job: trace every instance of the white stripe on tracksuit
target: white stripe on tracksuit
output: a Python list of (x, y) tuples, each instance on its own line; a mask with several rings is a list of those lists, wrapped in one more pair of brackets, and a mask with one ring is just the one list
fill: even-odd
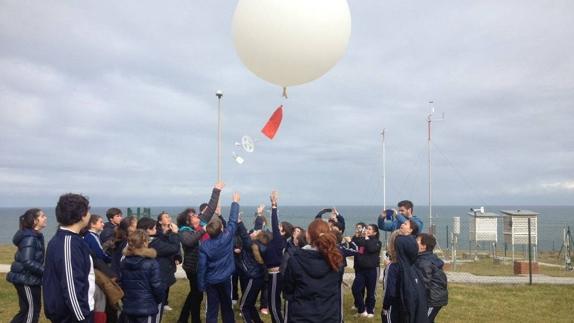
[(27, 316), (26, 323), (32, 323), (33, 317), (34, 307), (33, 300), (30, 287), (26, 285), (24, 285), (24, 287), (28, 304), (28, 311)]
[(85, 319), (78, 301), (77, 296), (75, 289), (74, 279), (72, 267), (71, 252), (71, 240), (72, 236), (66, 235), (64, 242), (64, 259), (66, 279), (68, 294), (70, 301), (73, 310), (77, 320), (82, 321)]
[(288, 322), (288, 311), (289, 307), (287, 299), (285, 302), (285, 309), (284, 322)]
[(251, 289), (253, 280), (254, 279), (250, 278), (248, 283), (243, 293), (241, 298), (240, 303), (239, 309), (242, 314), (243, 310), (243, 309), (247, 296), (249, 293)]
[(271, 274), (272, 278), (272, 285), (271, 298), (272, 296), (271, 303), (271, 308), (276, 322), (280, 322), (276, 309), (276, 291), (277, 279), (277, 275), (280, 273), (273, 273)]

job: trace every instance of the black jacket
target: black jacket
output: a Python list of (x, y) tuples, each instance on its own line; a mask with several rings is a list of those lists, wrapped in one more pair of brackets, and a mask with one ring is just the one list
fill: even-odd
[(238, 224), (237, 232), (241, 240), (241, 244), (242, 250), (238, 258), (238, 262), (236, 262), (236, 266), (246, 277), (255, 279), (264, 277), (265, 269), (263, 264), (257, 262), (254, 256), (254, 248), (259, 248), (257, 244), (252, 241), (243, 223), (243, 222)]
[(420, 253), (416, 260), (415, 265), (419, 272), (425, 286), (428, 306), (433, 307), (444, 306), (448, 304), (448, 298), (447, 279), (446, 275), (442, 269), (444, 262), (435, 255), (431, 251)]
[(100, 234), (100, 242), (103, 244), (109, 240), (113, 239), (115, 235), (115, 230), (116, 226), (110, 222), (106, 222), (102, 231)]
[(353, 237), (352, 241), (357, 247), (357, 252), (359, 252), (355, 255), (354, 266), (354, 270), (361, 270), (375, 268), (379, 267), (380, 261), (380, 252), (382, 244), (378, 239), (374, 238), (370, 238), (367, 240), (362, 237)]
[(343, 274), (343, 267), (341, 266), (336, 272), (330, 267), (320, 252), (305, 247), (304, 249), (297, 249), (289, 259), (283, 277), (284, 281), (283, 285), (286, 302), (285, 317), (285, 322), (341, 322), (341, 286)]
[(156, 250), (149, 248), (143, 248), (134, 250), (126, 249), (124, 258), (121, 263), (121, 286), (125, 294), (123, 300), (123, 313), (135, 316), (146, 316), (158, 314), (158, 306), (163, 300), (166, 286), (162, 281), (160, 275), (160, 268), (156, 258)]
[(176, 268), (177, 270), (175, 261), (178, 254), (180, 254), (180, 240), (179, 235), (170, 232), (166, 234), (161, 233), (150, 242), (149, 247), (155, 249), (157, 253), (157, 261), (159, 264), (162, 280), (166, 286), (172, 286), (176, 281), (175, 276)]
[(31, 229), (24, 229), (16, 232), (13, 238), (13, 242), (18, 248), (9, 272), (6, 277), (6, 280), (14, 284), (20, 284), (32, 286), (37, 286), (42, 284), (42, 278), (44, 270), (44, 239), (43, 234)]
[(179, 231), (184, 256), (182, 268), (187, 272), (197, 273), (197, 269), (199, 258), (199, 243), (202, 237), (205, 233), (203, 226), (210, 222), (218, 203), (221, 190), (214, 188), (211, 195), (207, 208), (200, 215), (199, 214), (202, 228), (199, 230), (187, 229)]

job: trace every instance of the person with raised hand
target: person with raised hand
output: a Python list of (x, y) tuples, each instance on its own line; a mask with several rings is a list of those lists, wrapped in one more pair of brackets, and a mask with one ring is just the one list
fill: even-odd
[(208, 323), (217, 322), (219, 307), (221, 307), (223, 323), (235, 322), (231, 299), (231, 276), (235, 270), (235, 266), (233, 258), (233, 243), (238, 220), (240, 195), (236, 192), (233, 196), (228, 223), (224, 228), (223, 224), (218, 217), (213, 217), (206, 227), (209, 238), (201, 243), (200, 247), (198, 271), (198, 287), (200, 291), (206, 291), (208, 297), (206, 319)]
[(266, 252), (264, 254), (264, 261), (269, 275), (267, 285), (268, 304), (271, 311), (272, 323), (284, 322), (281, 306), (281, 295), (283, 283), (283, 278), (280, 272), (280, 268), (283, 260), (283, 251), (287, 244), (286, 240), (281, 233), (277, 211), (278, 195), (278, 191), (272, 191), (270, 197), (272, 212), (272, 218), (271, 222), (272, 230), (272, 238), (268, 245)]
[(184, 256), (182, 267), (185, 272), (189, 282), (190, 289), (180, 313), (178, 322), (188, 322), (190, 315), (192, 323), (200, 323), (201, 304), (203, 299), (203, 293), (198, 288), (198, 268), (199, 250), (201, 238), (205, 235), (205, 227), (212, 218), (219, 202), (220, 194), (225, 185), (223, 182), (217, 182), (213, 188), (209, 202), (201, 205), (199, 214), (197, 214), (193, 208), (188, 208), (179, 214), (177, 223), (179, 227), (179, 234)]

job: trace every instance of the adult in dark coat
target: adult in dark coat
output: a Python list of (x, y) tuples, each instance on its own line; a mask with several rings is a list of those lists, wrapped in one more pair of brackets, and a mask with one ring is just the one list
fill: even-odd
[(195, 210), (190, 208), (183, 211), (178, 217), (179, 234), (184, 256), (182, 266), (189, 281), (190, 289), (183, 306), (179, 317), (178, 322), (187, 322), (191, 315), (191, 323), (200, 323), (201, 304), (203, 299), (203, 293), (198, 289), (197, 278), (200, 240), (205, 234), (205, 226), (211, 219), (218, 205), (220, 193), (224, 186), (223, 182), (219, 182), (213, 188), (209, 202), (202, 204), (203, 208), (200, 207), (200, 213), (196, 214)]
[(402, 310), (400, 314), (400, 321), (411, 323), (426, 323), (428, 322), (426, 297), (424, 283), (417, 270), (415, 264), (418, 254), (418, 247), (415, 236), (411, 235), (405, 236), (400, 234), (395, 241), (395, 247), (400, 278), (399, 289), (399, 294), (402, 306)]
[(20, 230), (16, 232), (13, 238), (13, 243), (18, 248), (9, 272), (6, 277), (7, 281), (12, 283), (16, 288), (19, 300), (20, 309), (11, 322), (38, 322), (39, 315), (41, 304), (41, 292), (42, 280), (44, 269), (44, 238), (41, 230), (45, 228), (46, 224), (46, 216), (42, 210), (38, 209), (29, 209), (19, 218), (20, 226)]
[(318, 218), (310, 224), (307, 232), (309, 244), (301, 249), (297, 249), (289, 259), (287, 266), (283, 275), (286, 304), (285, 315), (285, 322), (329, 322), (338, 323), (342, 321), (341, 304), (341, 287), (343, 271), (343, 258), (337, 246), (336, 239), (326, 223)]

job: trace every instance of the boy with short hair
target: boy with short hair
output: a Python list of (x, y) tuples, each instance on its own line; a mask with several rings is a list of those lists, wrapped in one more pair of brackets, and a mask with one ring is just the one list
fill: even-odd
[(123, 218), (121, 209), (115, 208), (109, 208), (106, 212), (106, 216), (108, 220), (105, 224), (103, 230), (100, 235), (100, 240), (102, 244), (106, 243), (108, 241), (113, 239), (115, 235), (115, 228), (119, 225)]
[(224, 323), (235, 322), (234, 317), (231, 300), (231, 277), (235, 269), (233, 254), (234, 240), (239, 211), (239, 203), (240, 197), (239, 193), (234, 193), (231, 207), (229, 220), (225, 229), (219, 217), (213, 217), (206, 227), (209, 239), (203, 242), (200, 247), (198, 274), (198, 287), (200, 291), (206, 291), (208, 299), (207, 304), (207, 309), (206, 322), (217, 322), (219, 307), (221, 304), (222, 317)]
[(433, 253), (434, 248), (436, 245), (436, 240), (433, 235), (425, 233), (421, 233), (417, 235), (417, 241), (419, 248), (419, 254), (415, 263), (416, 268), (419, 270), (426, 290), (428, 309), (428, 314), (429, 322), (433, 322), (441, 308), (448, 304), (448, 299), (447, 278), (443, 270), (444, 262)]
[(92, 312), (94, 308), (95, 274), (94, 276), (93, 260), (90, 255), (90, 249), (80, 234), (81, 230), (88, 224), (90, 216), (88, 199), (82, 195), (69, 193), (60, 196), (55, 212), (60, 227), (50, 241), (47, 248), (43, 281), (43, 295), (45, 316), (53, 322), (63, 323), (74, 322), (92, 322)]

